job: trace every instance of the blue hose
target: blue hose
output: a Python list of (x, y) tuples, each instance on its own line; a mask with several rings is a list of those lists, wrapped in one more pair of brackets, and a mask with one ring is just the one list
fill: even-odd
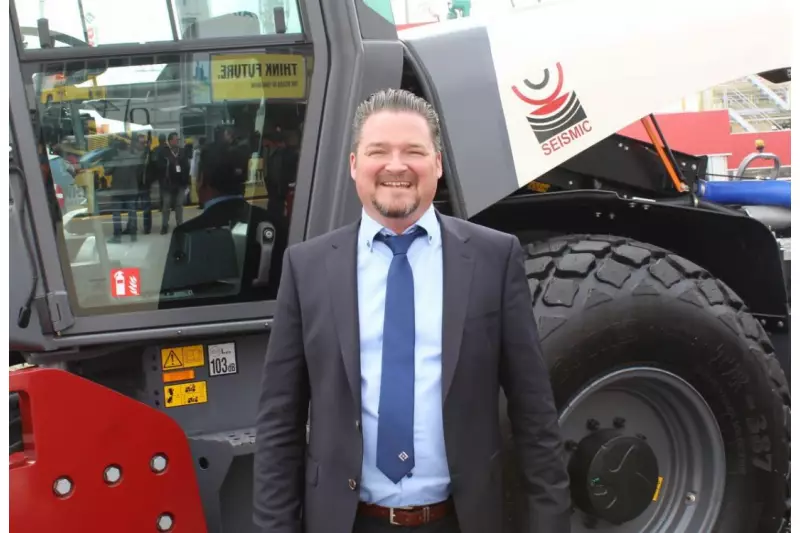
[(790, 181), (766, 180), (743, 180), (739, 181), (699, 181), (698, 196), (708, 201), (725, 205), (742, 205), (746, 206), (761, 205), (767, 205), (791, 208), (791, 185)]

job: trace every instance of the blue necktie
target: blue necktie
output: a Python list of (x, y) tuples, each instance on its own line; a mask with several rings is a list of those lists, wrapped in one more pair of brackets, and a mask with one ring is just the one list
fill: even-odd
[(388, 273), (386, 292), (382, 353), (382, 366), (377, 443), (377, 466), (392, 482), (397, 483), (412, 470), (415, 464), (413, 438), (415, 365), (415, 325), (413, 273), (406, 254), (413, 241), (424, 234), (424, 230), (419, 228), (410, 233), (398, 236), (381, 235), (376, 239), (383, 240), (394, 254)]

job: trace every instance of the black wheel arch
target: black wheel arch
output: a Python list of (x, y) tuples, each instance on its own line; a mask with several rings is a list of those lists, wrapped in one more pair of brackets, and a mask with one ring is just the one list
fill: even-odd
[(607, 234), (630, 238), (660, 247), (696, 263), (730, 286), (742, 299), (755, 316), (765, 319), (767, 330), (785, 331), (788, 326), (788, 296), (780, 247), (770, 230), (762, 223), (747, 216), (706, 209), (624, 198), (613, 192), (581, 190), (510, 197), (475, 216), (473, 222), (518, 235), (524, 244), (563, 234)]

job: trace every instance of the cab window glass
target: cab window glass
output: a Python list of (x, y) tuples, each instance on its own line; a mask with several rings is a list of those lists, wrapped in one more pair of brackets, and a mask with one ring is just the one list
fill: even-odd
[(55, 224), (63, 243), (60, 254), (74, 303), (81, 315), (271, 299), (276, 295), (289, 227), (311, 69), (311, 57), (296, 49), (256, 53), (192, 54), (63, 62), (44, 65), (32, 78), (27, 89), (35, 96), (34, 127), (41, 140), (41, 158), (53, 180), (59, 202)]
[[(98, 46), (255, 35), (270, 35), (280, 33), (297, 34), (302, 32), (298, 0), (138, 0), (134, 2), (125, 2), (101, 0), (39, 0), (33, 1), (15, 0), (15, 5), (24, 49), (35, 49), (49, 47), (63, 47)], [(38, 30), (40, 20), (46, 20), (52, 41), (43, 43)]]
[(395, 23), (395, 19), (393, 11), (392, 0), (364, 0), (364, 4), (380, 15), (385, 19), (393, 24)]

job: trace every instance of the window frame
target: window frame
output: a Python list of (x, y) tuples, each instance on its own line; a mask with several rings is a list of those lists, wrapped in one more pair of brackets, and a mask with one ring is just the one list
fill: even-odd
[[(301, 29), (301, 33), (273, 34), (190, 39), (185, 40), (160, 41), (132, 44), (115, 44), (90, 47), (56, 47), (49, 49), (36, 48), (32, 49), (24, 49), (16, 5), (21, 0), (10, 0), (10, 19), (11, 23), (10, 34), (16, 41), (19, 60), (23, 63), (38, 61), (43, 62), (50, 60), (83, 59), (91, 59), (114, 56), (160, 54), (198, 52), (213, 50), (225, 50), (258, 46), (295, 45), (312, 42), (309, 26), (309, 15), (319, 7), (313, 0), (295, 0), (298, 4)], [(309, 4), (313, 7), (310, 11)], [(319, 15), (313, 14), (312, 18)]]
[[(38, 244), (37, 251), (47, 293), (50, 297), (49, 313), (54, 314), (53, 302), (59, 301), (61, 320), (73, 324), (57, 334), (61, 343), (67, 345), (119, 341), (141, 337), (143, 328), (148, 330), (148, 339), (158, 335), (159, 330), (166, 336), (219, 332), (264, 330), (276, 309), (276, 300), (202, 305), (164, 309), (128, 311), (123, 306), (119, 312), (102, 315), (79, 315), (73, 303), (76, 296), (67, 280), (66, 265), (61, 263), (59, 251), (60, 245), (46, 201), (44, 184), (36, 156), (35, 132), (30, 122), (28, 99), (33, 96), (24, 92), (28, 86), (23, 77), (50, 61), (64, 61), (115, 56), (161, 55), (178, 52), (174, 43), (152, 43), (134, 46), (88, 48), (84, 49), (56, 48), (20, 55), (20, 42), (14, 33), (13, 0), (9, 34), (11, 53), (10, 71), (11, 113), (17, 126), (16, 139), (26, 177), (30, 202), (30, 221)], [(266, 36), (250, 36), (245, 38), (186, 41), (180, 48), (180, 53), (230, 51), (268, 53), (276, 45), (286, 46), (293, 44), (299, 48), (308, 48), (314, 63), (307, 91), (306, 110), (288, 239), (289, 246), (304, 240), (322, 122), (329, 65), (326, 39), (322, 38), (296, 43), (296, 35), (286, 39), (271, 39)], [(320, 6), (316, 2), (300, 0), (301, 18), (306, 35), (325, 36)], [(91, 341), (83, 336), (91, 334)]]

